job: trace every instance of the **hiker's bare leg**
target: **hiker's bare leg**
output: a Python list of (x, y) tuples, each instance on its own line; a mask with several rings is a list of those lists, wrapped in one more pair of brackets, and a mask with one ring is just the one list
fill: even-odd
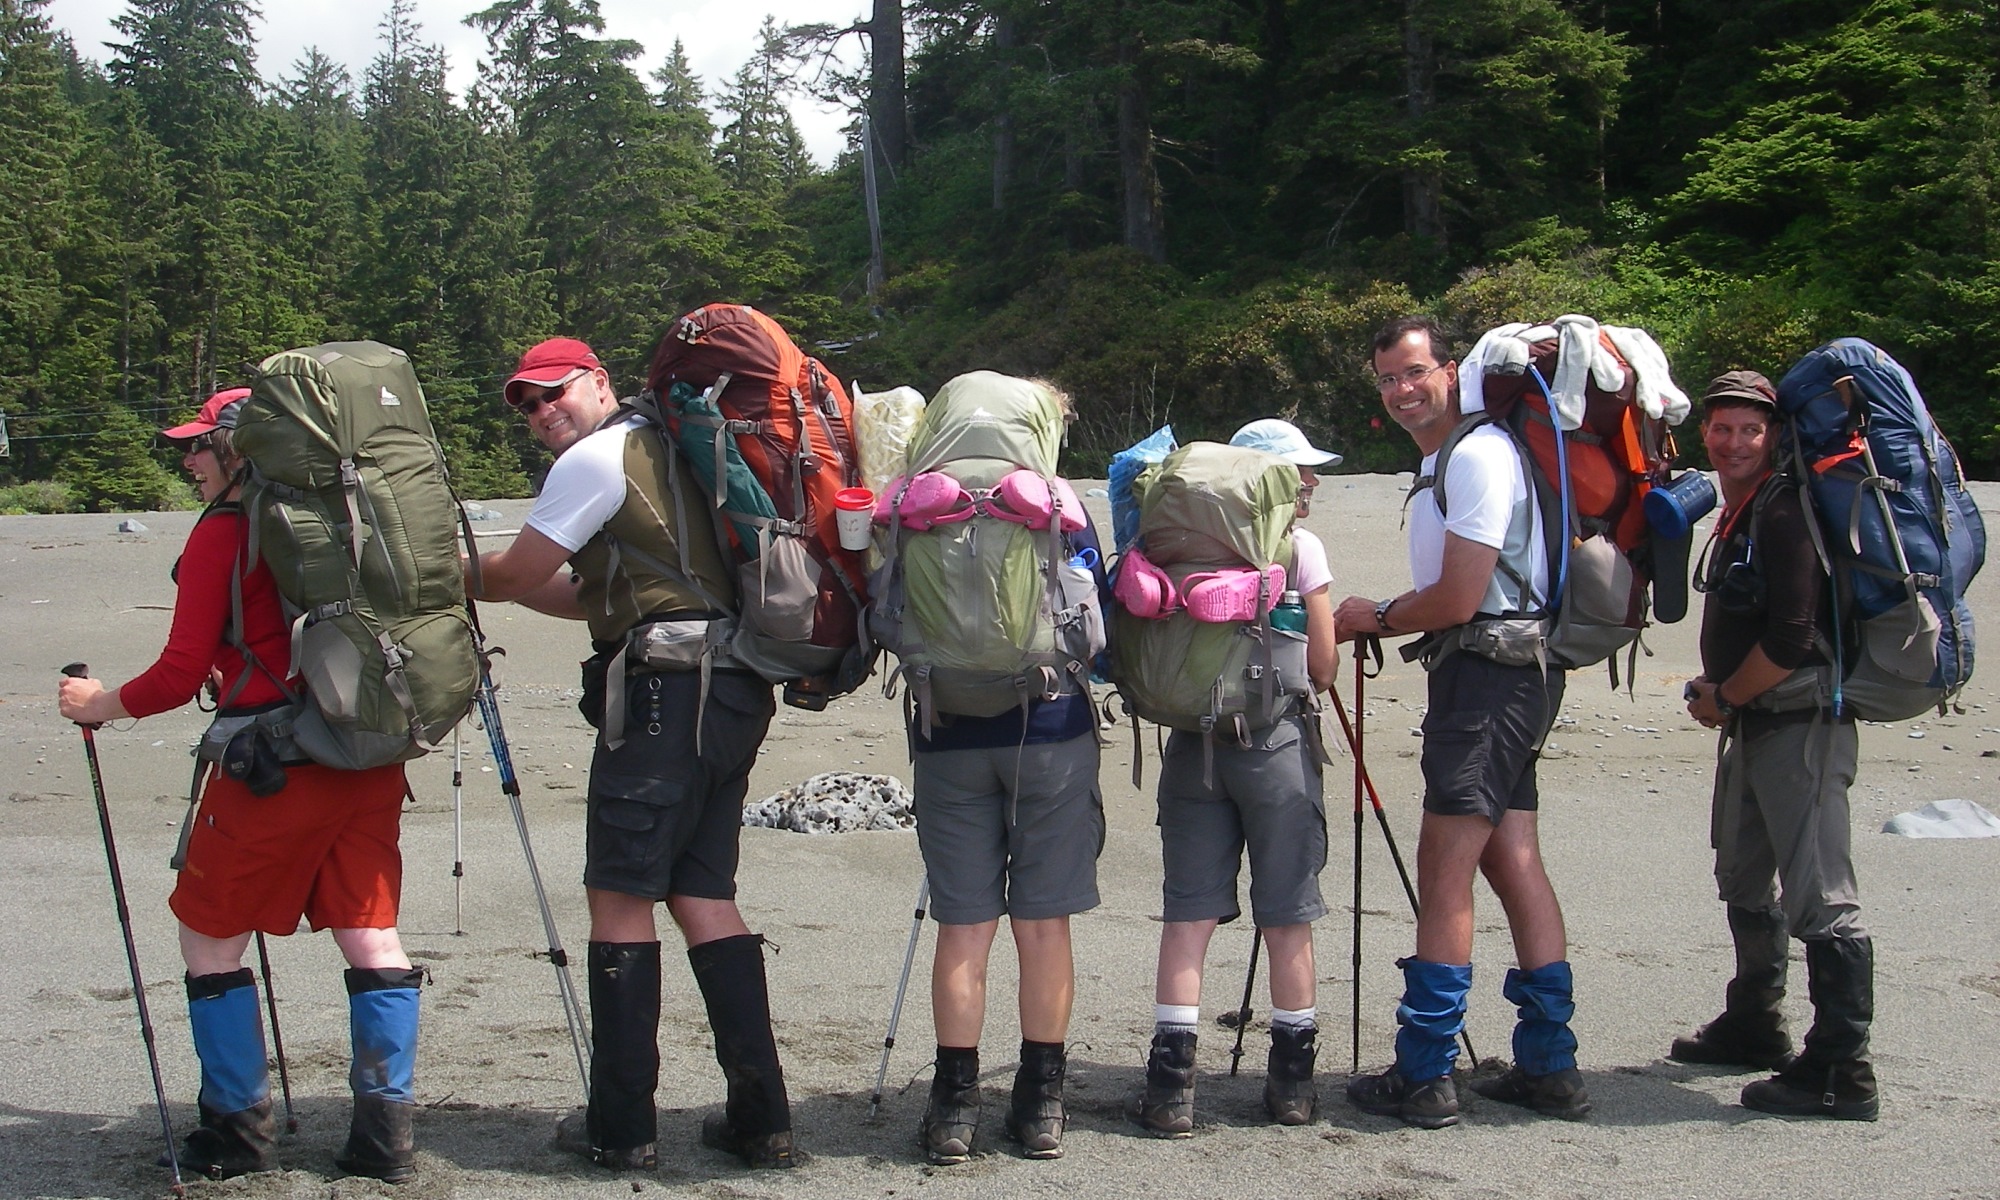
[(1163, 922), (1156, 976), (1156, 1003), (1174, 1005), (1199, 1005), (1203, 967), (1208, 944), (1219, 923), (1216, 918), (1196, 921)]
[(226, 938), (216, 938), (201, 934), (183, 924), (179, 926), (180, 949), (189, 975), (196, 976), (231, 973), (241, 968), (244, 955), (253, 933), (247, 932)]
[(1473, 935), (1473, 881), (1486, 846), (1495, 829), (1484, 815), (1449, 816), (1426, 812), (1422, 816), (1417, 854), (1420, 915), (1417, 921), (1416, 957), (1422, 961), (1445, 964), (1463, 964), (1471, 962)]
[(1271, 1002), (1274, 1008), (1296, 1010), (1312, 1009), (1316, 1002), (1316, 977), (1311, 923), (1264, 928), (1262, 934), (1266, 955)]
[(671, 894), (665, 899), (670, 915), (680, 930), (687, 945), (692, 947), (726, 938), (748, 935), (750, 932), (734, 899), (719, 899)]
[(932, 999), (937, 1041), (942, 1046), (966, 1048), (978, 1046), (981, 1036), (986, 1003), (988, 961), (999, 923), (997, 919), (971, 924), (939, 924), (932, 979)]
[(1056, 1044), (1065, 1041), (1074, 998), (1074, 978), (1069, 917), (1031, 920), (1010, 919), (1010, 927), (1020, 961), (1019, 1010), (1022, 1039)]
[(1512, 932), (1519, 968), (1529, 971), (1567, 958), (1565, 928), (1560, 906), (1547, 874), (1539, 851), (1537, 812), (1510, 809), (1492, 835), (1480, 859), (1480, 867), (1503, 906)]

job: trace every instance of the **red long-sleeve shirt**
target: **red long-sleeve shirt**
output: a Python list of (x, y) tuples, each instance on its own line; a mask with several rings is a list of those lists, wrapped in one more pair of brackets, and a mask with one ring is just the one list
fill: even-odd
[[(282, 691), (264, 672), (250, 667), (226, 636), (232, 610), (230, 576), (247, 546), (247, 524), (241, 512), (224, 507), (196, 523), (176, 568), (177, 595), (169, 639), (155, 663), (120, 689), (120, 702), (132, 716), (142, 717), (176, 708), (193, 698), (215, 668), (224, 680), (221, 695), (228, 696), (241, 676), (249, 675), (230, 703), (231, 708), (253, 707), (285, 699)], [(269, 566), (260, 561), (244, 576), (242, 595), (246, 642), (267, 670), (283, 679), (290, 676), (290, 632)]]

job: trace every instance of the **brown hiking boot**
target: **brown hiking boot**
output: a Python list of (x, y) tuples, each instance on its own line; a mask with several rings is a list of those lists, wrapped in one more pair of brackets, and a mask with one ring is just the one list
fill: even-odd
[(656, 1146), (652, 1141), (636, 1147), (609, 1149), (593, 1146), (588, 1130), (587, 1111), (580, 1108), (560, 1119), (554, 1140), (558, 1148), (612, 1170), (657, 1170)]
[(1540, 1076), (1529, 1075), (1516, 1064), (1500, 1077), (1473, 1081), (1471, 1088), (1485, 1098), (1529, 1109), (1542, 1115), (1567, 1120), (1582, 1120), (1590, 1113), (1592, 1105), (1579, 1072), (1573, 1068), (1554, 1071)]
[(1197, 1034), (1190, 1029), (1155, 1032), (1148, 1060), (1145, 1087), (1127, 1104), (1127, 1116), (1154, 1136), (1179, 1139), (1192, 1137)]
[(1312, 1026), (1273, 1026), (1272, 1041), (1267, 1061), (1267, 1075), (1263, 1099), (1266, 1110), (1278, 1125), (1299, 1126), (1311, 1122), (1316, 1114), (1317, 1094), (1314, 1079), (1316, 1056), (1316, 1028)]
[(1066, 1056), (1064, 1047), (1023, 1042), (1021, 1062), (1014, 1081), (1006, 1127), (1007, 1134), (1022, 1145), (1025, 1157), (1038, 1160), (1056, 1159), (1062, 1156), (1061, 1140), (1066, 1126), (1066, 1114), (1063, 1103), (1063, 1088), (1066, 1071)]
[(979, 1065), (976, 1049), (971, 1052), (939, 1053), (929, 1096), (929, 1102), (920, 1127), (920, 1138), (928, 1161), (934, 1165), (959, 1165), (973, 1158), (982, 1100), (978, 1079)]
[(1407, 1080), (1393, 1068), (1380, 1074), (1350, 1077), (1345, 1089), (1350, 1100), (1363, 1111), (1377, 1115), (1394, 1116), (1415, 1128), (1436, 1129), (1457, 1125), (1459, 1118), (1459, 1106), (1455, 1085), (1450, 1075), (1415, 1081)]

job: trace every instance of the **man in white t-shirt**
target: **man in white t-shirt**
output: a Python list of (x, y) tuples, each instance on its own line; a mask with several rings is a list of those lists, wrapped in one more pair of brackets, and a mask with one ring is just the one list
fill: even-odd
[[(1419, 912), (1415, 954), (1401, 962), (1405, 977), (1394, 1066), (1381, 1074), (1356, 1077), (1347, 1088), (1357, 1107), (1429, 1129), (1456, 1124), (1459, 1106), (1451, 1074), (1471, 983), (1474, 876), (1483, 873), (1506, 910), (1518, 960), (1502, 991), (1518, 1008), (1513, 1067), (1505, 1076), (1473, 1085), (1482, 1095), (1563, 1119), (1581, 1119), (1589, 1111), (1568, 1023), (1574, 1008), (1562, 912), (1543, 865), (1538, 843), (1536, 759), (1564, 695), (1564, 674), (1554, 666), (1503, 664), (1483, 655), (1458, 631), (1543, 612), (1548, 585), (1540, 515), (1515, 446), (1506, 431), (1487, 423), (1453, 439), (1461, 421), (1457, 369), (1437, 325), (1427, 317), (1391, 321), (1375, 338), (1373, 361), (1383, 405), (1425, 455), (1408, 519), (1413, 589), (1385, 601), (1349, 596), (1335, 611), (1341, 638), (1427, 633), (1443, 645), (1430, 665), (1422, 763), (1425, 791), (1418, 854)], [(1435, 484), (1437, 457), (1451, 443), (1441, 487)]]
[(656, 425), (619, 413), (618, 398), (598, 357), (580, 340), (556, 337), (530, 348), (505, 387), (505, 400), (557, 459), (518, 537), (506, 549), (485, 553), (467, 585), (480, 600), (513, 600), (549, 614), (587, 622), (595, 653), (584, 665), (583, 712), (602, 731), (592, 760), (586, 814), (585, 883), (591, 922), (587, 972), (593, 1043), (589, 1105), (558, 1124), (558, 1145), (615, 1170), (655, 1168), (662, 958), (654, 913), (662, 901), (683, 936), (729, 1090), (724, 1112), (704, 1121), (702, 1140), (759, 1168), (794, 1165), (789, 1105), (771, 1026), (761, 936), (748, 931), (734, 897), (741, 813), (750, 771), (775, 708), (770, 683), (725, 659), (664, 666), (635, 648), (642, 631), (702, 631), (705, 623), (732, 615), (737, 598), (701, 489)]
[[(1155, 990), (1155, 1030), (1144, 1087), (1127, 1110), (1134, 1121), (1158, 1137), (1192, 1136), (1194, 1065), (1205, 952), (1219, 923), (1238, 917), (1238, 873), (1248, 851), (1252, 916), (1268, 953), (1272, 1024), (1263, 1105), (1274, 1123), (1303, 1126), (1316, 1116), (1316, 984), (1311, 923), (1327, 912), (1317, 881), (1326, 859), (1327, 836), (1316, 712), (1301, 710), (1250, 734), (1243, 744), (1218, 738), (1213, 747), (1213, 777), (1203, 770), (1204, 735), (1178, 730), (1170, 735), (1163, 755), (1158, 798), (1164, 869), (1162, 929)], [(1288, 589), (1299, 593), (1306, 620), (1308, 674), (1319, 691), (1331, 685), (1339, 664), (1326, 551), (1314, 533), (1294, 528)], [(1298, 467), (1301, 483), (1296, 517), (1307, 515), (1318, 467), (1339, 463), (1340, 455), (1314, 447), (1300, 430), (1283, 420), (1265, 419), (1243, 426), (1230, 443), (1274, 454)]]

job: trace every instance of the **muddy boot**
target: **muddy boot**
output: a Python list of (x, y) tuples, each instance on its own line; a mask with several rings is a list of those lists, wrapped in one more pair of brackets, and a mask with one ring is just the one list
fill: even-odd
[(1724, 1012), (1690, 1036), (1675, 1038), (1667, 1057), (1685, 1063), (1771, 1070), (1784, 1068), (1793, 1058), (1793, 1047), (1781, 1006), (1786, 988), (1789, 942), (1783, 915), (1780, 910), (1753, 910), (1731, 905), (1726, 912), (1735, 949), (1736, 975), (1727, 986)]
[(214, 1180), (278, 1169), (274, 1153), (276, 1130), (272, 1110), (262, 1023), (252, 971), (246, 968), (231, 972), (187, 977), (186, 985), (192, 1037), (201, 1066), (200, 1126), (189, 1135), (178, 1159), (183, 1168)]
[(1147, 1063), (1145, 1086), (1127, 1106), (1127, 1116), (1154, 1136), (1178, 1139), (1192, 1137), (1197, 1034), (1191, 1030), (1174, 1028), (1155, 1031)]
[(919, 1131), (927, 1161), (935, 1165), (956, 1165), (969, 1161), (973, 1154), (981, 1107), (978, 1052), (976, 1047), (962, 1048), (939, 1046), (928, 1105)]
[(688, 956), (703, 998), (715, 1040), (715, 1053), (728, 1087), (723, 1114), (704, 1118), (701, 1139), (704, 1145), (736, 1155), (750, 1168), (789, 1168), (796, 1165), (788, 1099), (772, 1027), (761, 935), (743, 934), (689, 947)]
[(1272, 1041), (1267, 1060), (1267, 1074), (1263, 1099), (1267, 1113), (1279, 1125), (1296, 1126), (1310, 1123), (1316, 1114), (1317, 1094), (1314, 1079), (1316, 1056), (1316, 1027), (1311, 1025), (1296, 1026), (1274, 1025), (1271, 1030)]
[(592, 1050), (588, 1107), (559, 1121), (556, 1133), (556, 1146), (607, 1168), (652, 1170), (656, 1167), (657, 1114), (654, 1100), (659, 1071), (658, 1029), (661, 989), (661, 954), (659, 942), (619, 943), (591, 941), (587, 951), (587, 985), (591, 1016)]
[(1879, 1091), (1867, 1053), (1873, 1005), (1873, 965), (1872, 940), (1865, 936), (1807, 941), (1806, 948), (1809, 988), (1816, 1016), (1798, 1057), (1772, 1078), (1747, 1085), (1740, 1096), (1744, 1107), (1778, 1115), (1872, 1121), (1879, 1116)]
[(1022, 1040), (1021, 1061), (1014, 1081), (1006, 1127), (1009, 1136), (1022, 1144), (1025, 1157), (1032, 1159), (1054, 1159), (1062, 1156), (1061, 1140), (1066, 1126), (1066, 1116), (1063, 1104), (1063, 1087), (1066, 1070), (1066, 1053), (1063, 1044)]
[(351, 969), (344, 973), (349, 996), (352, 1051), (350, 1082), (354, 1103), (349, 1139), (334, 1163), (343, 1171), (399, 1185), (416, 1177), (413, 1146), (414, 1075), (422, 969), (413, 968)]

